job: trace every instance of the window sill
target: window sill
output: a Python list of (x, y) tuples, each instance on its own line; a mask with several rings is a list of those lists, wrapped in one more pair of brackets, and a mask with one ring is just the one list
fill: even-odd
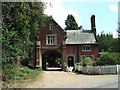
[(81, 50), (84, 52), (91, 52), (93, 50)]
[(45, 44), (48, 46), (53, 46), (58, 44)]

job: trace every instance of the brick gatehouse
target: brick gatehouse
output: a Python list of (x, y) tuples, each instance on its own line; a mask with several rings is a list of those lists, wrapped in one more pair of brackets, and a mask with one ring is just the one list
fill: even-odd
[[(96, 32), (95, 19), (95, 15), (92, 15), (91, 18), (91, 30), (65, 30), (60, 27), (56, 22), (54, 19), (50, 19), (46, 24), (46, 26), (42, 29), (40, 31), (39, 37), (37, 43), (36, 52), (36, 56), (34, 60), (34, 67), (42, 67), (43, 70), (47, 69), (46, 68), (46, 62), (47, 62), (52, 66), (56, 65), (55, 62), (56, 58), (61, 60), (60, 61), (61, 65), (60, 66), (63, 71), (64, 67), (64, 63), (65, 64), (69, 66), (74, 66), (75, 64), (76, 63), (82, 60), (85, 56), (89, 57), (93, 60), (95, 60), (98, 56), (99, 49), (98, 47), (98, 43), (96, 37)], [(70, 59), (72, 60), (69, 60)]]

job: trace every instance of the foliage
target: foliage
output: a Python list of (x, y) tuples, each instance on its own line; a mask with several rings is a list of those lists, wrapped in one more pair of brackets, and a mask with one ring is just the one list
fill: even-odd
[(82, 62), (77, 62), (76, 65), (82, 66)]
[(120, 21), (118, 24), (118, 28), (117, 33), (118, 31), (118, 36), (120, 39)]
[[(20, 63), (16, 63), (24, 60), (30, 60), (34, 58), (34, 53), (36, 42), (38, 37), (37, 37), (39, 33), (39, 29), (41, 29), (45, 24), (45, 23), (49, 18), (49, 17), (43, 14), (44, 8), (44, 4), (41, 2), (7, 2), (3, 2), (2, 5), (2, 14), (3, 18), (2, 27), (2, 63), (3, 72), (5, 72), (9, 77), (9, 79), (14, 80), (20, 79), (22, 77), (27, 78), (22, 74), (28, 73), (28, 74), (32, 72), (32, 73), (34, 72), (30, 71), (27, 72), (28, 69), (27, 68), (23, 68), (23, 70), (20, 70), (15, 67), (14, 69), (13, 66)], [(20, 57), (19, 59), (15, 57)], [(16, 75), (18, 76), (20, 77), (16, 77)], [(20, 75), (17, 75), (18, 74)]]
[(86, 57), (85, 57), (83, 61), (76, 63), (76, 65), (85, 66), (94, 66), (95, 64), (95, 62), (90, 59), (92, 58)]
[(2, 11), (3, 16), (3, 20), (2, 33), (3, 34), (2, 36), (3, 52), (2, 50), (3, 55), (2, 60), (3, 66), (7, 64), (5, 63), (14, 63), (15, 61), (15, 57), (17, 56), (21, 56), (21, 59), (31, 59), (35, 56), (34, 55), (33, 51), (34, 53), (35, 46), (37, 39), (38, 32), (39, 28), (41, 28), (46, 24), (44, 24), (47, 18), (48, 17), (43, 14), (43, 6), (42, 2), (19, 2), (21, 3), (15, 2), (4, 2), (2, 5), (3, 13)]
[(103, 52), (100, 56), (101, 57), (97, 58), (96, 63), (98, 65), (111, 65), (120, 64), (120, 56), (119, 58), (120, 54), (120, 53), (113, 53), (105, 52), (107, 53)]
[(119, 46), (118, 42), (118, 38), (113, 38), (113, 35), (111, 34), (104, 34), (103, 31), (100, 35), (98, 34), (97, 36), (99, 44), (99, 49), (100, 53), (103, 49), (103, 51), (114, 52), (118, 52), (118, 48)]
[(118, 24), (118, 31), (117, 29), (118, 35), (118, 52), (120, 52), (120, 21)]
[(113, 52), (115, 53), (111, 52), (102, 52), (100, 56), (100, 57), (97, 58), (96, 61), (92, 61), (89, 57), (84, 57), (86, 58), (82, 61), (75, 64), (77, 65), (84, 66), (88, 66), (86, 65), (91, 66), (105, 65), (113, 65), (120, 64), (120, 56), (119, 58), (120, 54), (120, 53), (117, 53)]
[(55, 61), (56, 65), (59, 66), (60, 66), (61, 62), (61, 58), (56, 58)]
[(73, 58), (69, 57), (68, 59), (69, 61), (73, 60)]
[(73, 15), (69, 14), (68, 13), (67, 20), (65, 20), (65, 24), (66, 26), (65, 30), (78, 30), (82, 28), (82, 26), (78, 27), (78, 25)]
[(67, 63), (64, 62), (63, 65), (65, 67), (67, 67)]
[(93, 65), (93, 62), (91, 58), (87, 57), (85, 57), (83, 61), (83, 66), (88, 66), (86, 65), (91, 66)]
[[(29, 67), (24, 67), (17, 64), (16, 63), (13, 67), (11, 64), (9, 64), (4, 71), (5, 75), (7, 75), (7, 81), (11, 83), (14, 83), (23, 82), (24, 80), (31, 79), (31, 80), (35, 77), (40, 73), (41, 73), (41, 70), (38, 69), (34, 70), (27, 68)], [(9, 67), (11, 68), (8, 68)], [(4, 80), (4, 77), (3, 78)]]

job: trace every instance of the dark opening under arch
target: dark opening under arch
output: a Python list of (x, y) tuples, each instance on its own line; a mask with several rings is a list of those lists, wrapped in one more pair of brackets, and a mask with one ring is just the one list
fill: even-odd
[(52, 68), (57, 67), (61, 67), (61, 53), (56, 50), (49, 50), (45, 51), (42, 55), (42, 69), (45, 70), (49, 67), (54, 67)]

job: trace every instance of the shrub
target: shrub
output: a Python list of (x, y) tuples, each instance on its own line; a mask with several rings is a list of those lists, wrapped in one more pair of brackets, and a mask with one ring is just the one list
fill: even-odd
[(63, 65), (65, 67), (67, 67), (67, 63), (64, 62)]
[(98, 65), (111, 65), (120, 64), (120, 58), (118, 53), (113, 53), (105, 52), (107, 53), (102, 53), (99, 58), (96, 59), (97, 62), (95, 63)]
[(76, 65), (85, 66), (92, 66), (97, 64), (93, 61), (92, 60), (91, 58), (87, 57), (85, 57), (83, 61), (76, 63)]
[(9, 77), (7, 77), (9, 80), (9, 82), (17, 82), (31, 78), (35, 77), (39, 74), (41, 70), (37, 70), (36, 68), (36, 70), (30, 69), (27, 67), (25, 67), (18, 65), (15, 64), (14, 66), (10, 65), (7, 65), (12, 68), (4, 68), (4, 73)]
[(77, 62), (76, 65), (82, 66), (82, 62)]
[(92, 66), (97, 66), (96, 60), (95, 62), (94, 60)]
[(83, 61), (82, 66), (93, 66), (94, 61), (90, 58), (89, 57), (85, 57)]

